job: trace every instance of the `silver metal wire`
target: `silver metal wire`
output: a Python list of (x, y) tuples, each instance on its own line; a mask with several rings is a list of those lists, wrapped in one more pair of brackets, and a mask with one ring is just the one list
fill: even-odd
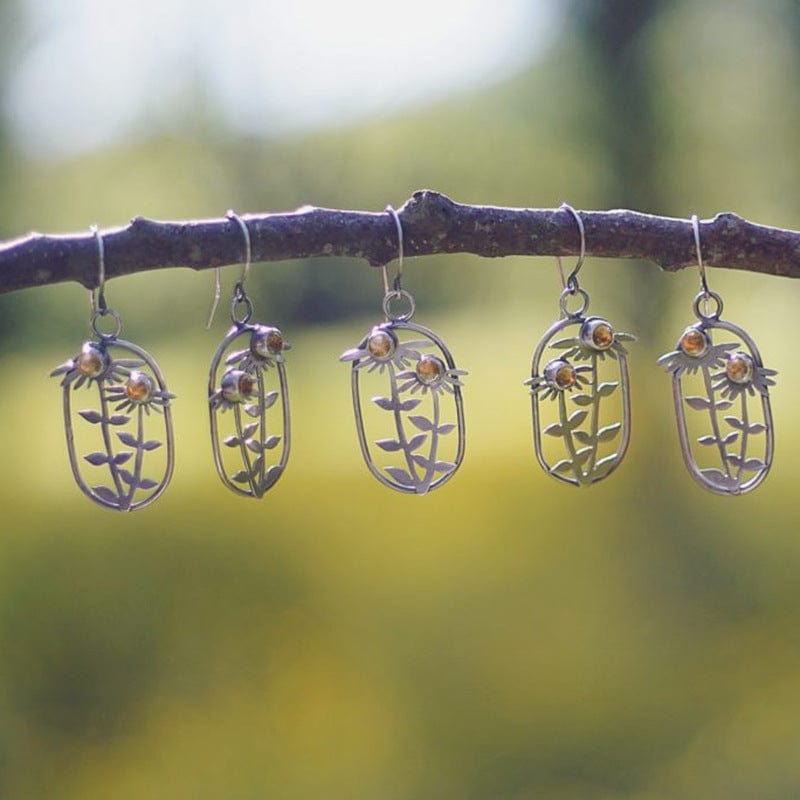
[[(226, 213), (226, 219), (235, 220), (239, 225), (242, 231), (245, 247), (244, 264), (240, 278), (235, 287), (233, 299), (233, 306), (243, 302), (249, 309), (248, 319), (252, 311), (252, 305), (244, 289), (244, 285), (250, 270), (252, 259), (252, 252), (251, 241), (248, 227), (245, 221), (234, 211), (229, 209)], [(221, 297), (221, 273), (218, 266), (215, 270), (214, 292), (212, 304), (206, 326), (207, 330), (211, 328)]]
[(707, 281), (705, 266), (702, 257), (700, 237), (699, 222), (697, 215), (693, 214), (691, 220), (696, 249), (697, 260), (700, 276), (702, 290), (704, 295), (709, 296), (710, 292)]
[[(565, 288), (569, 288), (574, 291), (578, 290), (578, 283), (577, 276), (584, 263), (586, 252), (585, 229), (584, 224), (581, 217), (575, 209), (565, 202), (561, 204), (560, 209), (568, 211), (576, 221), (580, 235), (580, 250), (578, 259), (566, 281), (563, 281), (563, 271), (562, 274), (562, 280)], [(560, 261), (559, 263), (559, 269), (561, 269)]]

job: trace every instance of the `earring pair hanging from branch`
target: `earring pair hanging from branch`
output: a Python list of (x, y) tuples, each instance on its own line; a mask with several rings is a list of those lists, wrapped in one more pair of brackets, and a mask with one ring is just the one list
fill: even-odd
[[(458, 368), (447, 346), (433, 331), (410, 321), (416, 308), (413, 296), (402, 287), (403, 263), (403, 228), (397, 212), (389, 205), (386, 210), (395, 223), (398, 240), (398, 260), (397, 271), (390, 289), (386, 266), (382, 267), (384, 288), (383, 305), (385, 321), (372, 327), (356, 347), (343, 353), (339, 360), (351, 363), (351, 389), (358, 439), (367, 468), (382, 484), (403, 493), (425, 494), (441, 486), (453, 476), (464, 459), (465, 431), (461, 377), (468, 373)], [(362, 402), (362, 394), (368, 388), (376, 393), (369, 405)], [(379, 438), (369, 441), (377, 433)]]
[[(773, 423), (768, 388), (774, 384), (775, 370), (765, 368), (755, 342), (741, 327), (721, 319), (723, 304), (720, 295), (709, 289), (702, 257), (698, 217), (693, 214), (691, 221), (702, 290), (694, 298), (693, 309), (698, 321), (685, 329), (673, 350), (657, 360), (672, 376), (673, 395), (679, 438), (684, 461), (692, 477), (703, 487), (718, 494), (737, 495), (751, 491), (765, 479), (772, 463), (774, 447)], [(723, 342), (714, 344), (718, 333)], [(692, 446), (694, 436), (699, 447)]]
[[(133, 511), (150, 504), (164, 492), (172, 476), (174, 465), (174, 439), (170, 401), (176, 396), (168, 391), (162, 374), (152, 356), (139, 346), (119, 338), (121, 319), (118, 313), (107, 305), (105, 297), (105, 255), (103, 239), (97, 228), (93, 226), (98, 258), (98, 287), (90, 293), (91, 307), (90, 325), (93, 337), (83, 343), (78, 354), (52, 371), (51, 376), (61, 377), (64, 421), (69, 459), (73, 475), (81, 491), (97, 504), (117, 511)], [(73, 415), (73, 398), (84, 387), (95, 402)], [(108, 331), (102, 328), (110, 322)]]
[[(245, 288), (252, 258), (250, 235), (246, 221), (230, 210), (226, 216), (240, 229), (245, 248), (243, 271), (234, 287), (231, 305), (232, 326), (220, 343), (212, 359), (209, 371), (208, 393), (212, 447), (216, 469), (223, 483), (236, 494), (260, 499), (279, 479), (287, 465), (290, 448), (290, 412), (284, 353), (290, 347), (277, 327), (260, 323), (250, 324), (254, 308)], [(215, 297), (207, 327), (211, 325), (220, 294), (219, 273), (217, 269)], [(274, 451), (281, 453), (277, 459), (271, 457)], [(276, 416), (280, 422), (271, 424)]]
[(635, 340), (633, 335), (616, 331), (606, 318), (587, 315), (590, 295), (579, 286), (578, 276), (585, 259), (585, 231), (582, 217), (569, 205), (565, 203), (560, 207), (574, 218), (580, 234), (580, 256), (568, 278), (564, 279), (561, 261), (557, 259), (562, 285), (560, 300), (561, 318), (545, 332), (533, 353), (530, 378), (525, 381), (531, 393), (534, 449), (538, 461), (545, 472), (557, 479), (575, 486), (587, 486), (605, 478), (618, 467), (627, 449), (630, 437), (630, 397), (627, 355), (623, 342)]

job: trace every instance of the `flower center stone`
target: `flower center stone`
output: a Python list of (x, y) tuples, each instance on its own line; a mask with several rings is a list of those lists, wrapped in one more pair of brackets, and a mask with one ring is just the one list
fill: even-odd
[(700, 330), (693, 328), (689, 328), (681, 337), (679, 341), (679, 349), (685, 354), (694, 358), (699, 358), (707, 353), (709, 346), (709, 340), (706, 334)]
[(97, 377), (107, 368), (109, 361), (108, 356), (92, 342), (87, 342), (83, 347), (75, 362), (77, 369), (84, 375), (88, 377)]
[(748, 355), (741, 352), (730, 354), (725, 367), (727, 376), (732, 383), (741, 384), (748, 384), (752, 379), (754, 370), (753, 359)]
[(432, 385), (438, 383), (445, 373), (445, 365), (438, 357), (431, 355), (423, 355), (420, 359), (416, 366), (416, 373), (420, 382), (426, 385)]
[(375, 358), (379, 360), (384, 360), (390, 358), (394, 353), (396, 346), (396, 341), (392, 335), (385, 331), (379, 331), (371, 335), (368, 340), (367, 347), (370, 354)]
[(147, 402), (151, 397), (155, 387), (152, 379), (148, 375), (133, 370), (130, 374), (125, 386), (125, 393), (129, 400), (139, 403)]

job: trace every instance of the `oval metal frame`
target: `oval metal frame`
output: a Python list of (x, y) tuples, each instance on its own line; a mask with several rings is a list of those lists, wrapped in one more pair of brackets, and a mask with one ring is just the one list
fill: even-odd
[[(275, 368), (278, 374), (282, 412), (282, 452), (278, 463), (267, 468), (265, 458), (260, 469), (260, 480), (257, 484), (251, 476), (248, 482), (249, 490), (234, 482), (228, 474), (223, 462), (217, 415), (221, 411), (209, 402), (210, 425), (213, 457), (217, 472), (224, 485), (238, 495), (259, 499), (274, 486), (283, 474), (287, 465), (291, 447), (291, 422), (287, 379), (284, 361), (276, 361)], [(210, 365), (208, 389), (209, 400), (216, 390), (219, 368), (226, 351), (233, 342), (241, 336), (250, 334), (260, 326), (244, 322), (235, 322), (233, 326), (221, 341), (215, 352)], [(260, 419), (260, 434), (262, 447), (265, 441), (266, 425), (266, 410), (264, 406), (265, 386), (263, 370), (259, 368), (255, 376), (258, 384), (258, 401), (261, 408)], [(250, 464), (242, 451), (243, 467), (249, 468)]]
[[(167, 452), (165, 472), (152, 494), (140, 501), (127, 504), (113, 503), (93, 490), (83, 478), (78, 457), (76, 453), (72, 420), (71, 386), (66, 384), (63, 388), (63, 409), (68, 452), (71, 469), (75, 480), (82, 492), (94, 502), (106, 508), (124, 512), (137, 510), (150, 504), (163, 494), (171, 479), (174, 469), (174, 434), (170, 404), (166, 403), (163, 408), (163, 413)], [(152, 372), (160, 391), (167, 392), (166, 382), (156, 362), (147, 351), (135, 344), (112, 336), (102, 335), (96, 343), (102, 347), (118, 347), (131, 353), (142, 359)], [(106, 449), (111, 452), (111, 433), (106, 423), (102, 423), (102, 433)], [(97, 384), (103, 416), (107, 416), (108, 400), (104, 397), (102, 383)], [(131, 498), (135, 495), (136, 488), (132, 489)]]
[[(458, 440), (454, 468), (434, 481), (421, 491), (418, 486), (410, 486), (393, 480), (382, 472), (380, 467), (373, 460), (367, 438), (361, 404), (359, 380), (361, 371), (357, 368), (359, 361), (353, 361), (351, 368), (351, 386), (358, 438), (364, 460), (371, 473), (384, 485), (394, 490), (409, 494), (425, 494), (438, 488), (447, 482), (458, 470), (463, 461), (465, 450), (465, 422), (461, 389), (458, 385), (453, 386), (453, 395), (456, 412)], [(408, 330), (425, 336), (436, 346), (444, 357), (448, 370), (456, 369), (455, 359), (441, 338), (428, 328), (408, 320), (398, 319), (385, 322), (379, 327), (385, 330)], [(370, 334), (369, 332), (361, 341), (361, 347), (365, 344)]]
[[(599, 479), (580, 481), (574, 477), (551, 471), (553, 465), (549, 464), (545, 458), (542, 445), (541, 416), (539, 406), (540, 400), (538, 392), (533, 392), (531, 396), (532, 412), (532, 423), (534, 448), (538, 463), (547, 474), (561, 481), (574, 486), (589, 486), (606, 478), (616, 470), (622, 461), (629, 446), (631, 421), (630, 386), (627, 359), (625, 353), (615, 353), (619, 365), (620, 387), (622, 395), (622, 408), (623, 414), (620, 444), (611, 467)], [(531, 378), (541, 374), (540, 369), (543, 353), (555, 335), (569, 326), (576, 325), (579, 329), (589, 317), (580, 314), (568, 316), (554, 323), (542, 336), (533, 354), (531, 364)]]
[[(682, 377), (674, 373), (672, 377), (673, 394), (679, 439), (684, 462), (692, 478), (704, 488), (717, 494), (737, 496), (751, 491), (763, 482), (771, 468), (774, 454), (774, 433), (771, 406), (768, 393), (759, 392), (765, 428), (764, 469), (758, 471), (753, 477), (734, 488), (723, 487), (707, 479), (694, 459), (693, 450), (689, 438), (682, 387)], [(757, 367), (764, 367), (759, 349), (749, 334), (737, 325), (721, 320), (717, 317), (701, 317), (701, 324), (704, 329), (720, 328), (740, 337), (749, 350)]]

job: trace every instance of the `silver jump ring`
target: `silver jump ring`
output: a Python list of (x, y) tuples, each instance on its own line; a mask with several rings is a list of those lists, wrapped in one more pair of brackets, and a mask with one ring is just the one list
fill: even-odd
[[(411, 319), (415, 311), (416, 306), (413, 296), (404, 289), (388, 291), (383, 298), (383, 310), (388, 321), (397, 322), (405, 322)], [(399, 314), (392, 312), (391, 307), (392, 301), (396, 299), (402, 299), (408, 303), (409, 308), (405, 313)]]
[[(566, 317), (577, 317), (583, 315), (588, 308), (589, 304), (589, 295), (585, 290), (577, 286), (573, 289), (568, 284), (567, 287), (562, 291), (559, 302), (562, 315)], [(581, 306), (572, 312), (568, 310), (567, 305), (569, 297), (579, 296), (581, 299)]]
[[(106, 341), (114, 339), (118, 336), (121, 330), (121, 319), (117, 311), (111, 308), (99, 309), (94, 311), (91, 318), (91, 328), (98, 338)], [(105, 332), (99, 329), (98, 324), (99, 320), (108, 316), (114, 320), (114, 330), (111, 332)]]
[[(244, 290), (241, 281), (235, 287), (231, 304), (231, 318), (234, 324), (240, 325), (248, 323), (252, 316), (253, 310), (252, 302)], [(240, 318), (237, 314), (237, 308), (244, 305), (244, 313)]]
[[(693, 309), (696, 316), (703, 321), (715, 321), (719, 319), (722, 313), (723, 307), (723, 302), (721, 296), (715, 292), (708, 290), (697, 293), (693, 303)], [(709, 301), (713, 301), (716, 307), (716, 311), (710, 312), (708, 309)], [(701, 311), (700, 304), (703, 303), (705, 311)]]

